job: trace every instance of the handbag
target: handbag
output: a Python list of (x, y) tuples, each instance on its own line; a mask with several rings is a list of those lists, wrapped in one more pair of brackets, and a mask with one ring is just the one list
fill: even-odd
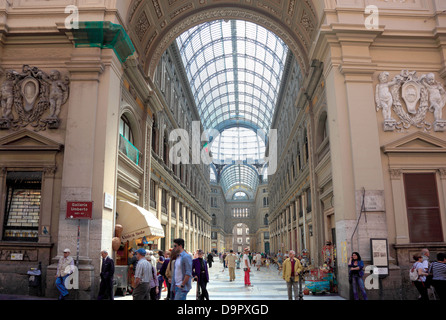
[(433, 262), (430, 266), (428, 270), (428, 276), (427, 274), (426, 279), (424, 283), (424, 284), (426, 288), (430, 288), (432, 284), (433, 277), (432, 268), (433, 264), (437, 262)]
[(415, 264), (409, 271), (409, 279), (412, 281), (417, 281), (419, 277), (418, 272), (418, 271), (415, 266)]

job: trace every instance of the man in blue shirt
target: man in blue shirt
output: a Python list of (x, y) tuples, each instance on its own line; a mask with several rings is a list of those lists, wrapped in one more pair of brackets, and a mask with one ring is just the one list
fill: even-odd
[(174, 240), (174, 246), (173, 250), (176, 252), (177, 256), (172, 276), (171, 290), (173, 291), (175, 300), (186, 300), (187, 295), (191, 288), (192, 268), (192, 258), (184, 249), (184, 240), (180, 238)]

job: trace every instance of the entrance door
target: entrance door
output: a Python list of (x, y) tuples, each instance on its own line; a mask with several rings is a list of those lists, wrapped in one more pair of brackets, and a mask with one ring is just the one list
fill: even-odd
[(264, 252), (268, 254), (270, 253), (270, 244), (269, 242), (265, 242), (265, 245)]

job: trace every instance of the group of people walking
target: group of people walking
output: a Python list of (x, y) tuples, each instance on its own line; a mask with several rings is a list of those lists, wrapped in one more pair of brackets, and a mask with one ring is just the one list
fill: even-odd
[[(426, 248), (421, 250), (421, 253), (413, 255), (414, 262), (410, 271), (409, 276), (413, 284), (416, 288), (419, 294), (419, 300), (427, 301), (431, 298), (441, 300), (446, 300), (446, 253), (438, 253), (435, 261), (430, 262), (430, 251)], [(354, 299), (359, 301), (359, 293), (360, 291), (364, 300), (368, 299), (363, 280), (364, 272), (364, 264), (358, 252), (353, 252), (348, 264), (349, 270), (349, 280), (352, 286)]]
[[(210, 252), (205, 258), (203, 250), (197, 250), (193, 255), (184, 249), (184, 240), (180, 238), (174, 240), (173, 248), (165, 252), (159, 251), (157, 260), (151, 251), (141, 248), (136, 251), (129, 263), (133, 265), (134, 271), (134, 279), (132, 295), (134, 300), (160, 300), (163, 287), (167, 294), (166, 300), (186, 300), (188, 294), (192, 287), (192, 281), (197, 281), (197, 300), (209, 300), (209, 294), (207, 290), (207, 284), (209, 280), (209, 270), (212, 266), (213, 256)], [(229, 282), (236, 281), (235, 269), (244, 269), (244, 283), (246, 287), (253, 287), (249, 276), (253, 265), (259, 270), (262, 265), (269, 265), (270, 257), (265, 254), (257, 253), (251, 254), (249, 248), (245, 248), (242, 255), (231, 250), (227, 253), (219, 254), (223, 265), (223, 271), (229, 268)], [(101, 253), (102, 259), (100, 278), (101, 279), (98, 300), (109, 299), (114, 300), (113, 280), (115, 267), (113, 259), (109, 257), (108, 252), (104, 249)], [(60, 293), (59, 300), (67, 299), (69, 293), (65, 286), (65, 280), (74, 270), (74, 262), (69, 249), (64, 249), (64, 256), (60, 258), (56, 274), (56, 286)], [(299, 274), (302, 270), (302, 266), (299, 261), (294, 255), (294, 251), (290, 251), (289, 257), (283, 263), (283, 278), (287, 283), (289, 299), (292, 299), (292, 287), (294, 291), (294, 295), (297, 300), (297, 286)]]
[[(212, 266), (213, 256), (210, 252), (205, 259), (203, 250), (198, 250), (192, 255), (184, 250), (184, 240), (180, 238), (173, 241), (174, 245), (172, 249), (166, 252), (158, 251), (159, 259), (154, 257), (152, 252), (141, 248), (136, 251), (133, 263), (135, 272), (135, 278), (132, 295), (134, 300), (160, 300), (164, 284), (167, 291), (166, 300), (185, 300), (192, 287), (192, 281), (197, 281), (197, 300), (209, 300), (207, 285), (209, 281), (209, 270)], [(430, 253), (428, 249), (423, 249), (421, 253), (413, 256), (414, 262), (411, 271), (417, 273), (416, 280), (412, 279), (414, 285), (418, 291), (420, 300), (429, 300), (429, 289), (433, 288), (437, 299), (446, 300), (446, 253), (437, 253), (437, 261), (429, 262)], [(235, 269), (243, 268), (244, 274), (244, 285), (252, 288), (250, 274), (253, 264), (259, 271), (261, 265), (268, 262), (270, 257), (259, 253), (251, 255), (248, 248), (244, 248), (243, 256), (231, 250), (220, 255), (224, 270), (229, 268), (229, 282), (236, 281)], [(282, 268), (282, 278), (286, 281), (289, 300), (298, 298), (298, 282), (304, 267), (296, 256), (294, 251), (290, 250), (285, 256), (279, 252), (277, 256)], [(354, 299), (358, 301), (360, 292), (364, 301), (368, 299), (363, 280), (364, 272), (364, 264), (358, 252), (353, 252), (348, 264), (349, 270), (349, 280), (352, 286)], [(100, 277), (101, 279), (98, 300), (109, 298), (113, 301), (113, 287), (114, 261), (109, 256), (107, 250), (101, 251), (102, 261)], [(59, 300), (67, 299), (69, 293), (65, 285), (65, 281), (75, 269), (74, 262), (69, 249), (65, 249), (57, 267), (55, 284), (60, 293)]]
[(151, 279), (151, 272), (145, 263), (141, 265), (139, 261), (143, 261), (145, 249), (137, 249), (138, 261), (135, 271), (135, 287), (133, 290), (133, 300), (160, 300), (163, 284), (166, 284), (167, 294), (166, 300), (186, 300), (188, 294), (192, 287), (192, 281), (197, 281), (197, 297), (201, 300), (210, 299), (206, 288), (209, 281), (208, 267), (206, 261), (203, 257), (204, 253), (202, 250), (197, 250), (194, 257), (184, 249), (185, 245), (184, 239), (178, 238), (173, 241), (174, 244), (172, 249), (164, 253), (159, 251), (159, 259), (156, 265), (156, 272), (152, 273), (158, 275), (152, 284)]
[(446, 300), (446, 253), (438, 253), (435, 261), (430, 262), (430, 251), (425, 247), (420, 254), (413, 255), (414, 263), (411, 269), (417, 272), (417, 279), (413, 281), (413, 282), (419, 293), (419, 300), (430, 301), (429, 292), (430, 290), (435, 297), (435, 298), (441, 300)]
[[(75, 265), (74, 260), (71, 256), (71, 250), (67, 248), (63, 250), (63, 256), (59, 259), (55, 277), (56, 277), (55, 285), (60, 294), (59, 295), (58, 300), (66, 300), (69, 296), (69, 292), (66, 287), (65, 283), (67, 279), (75, 270)], [(107, 250), (102, 250), (101, 253), (102, 261), (100, 277), (101, 281), (98, 296), (98, 300), (102, 300), (108, 298), (113, 300), (113, 288), (114, 264), (114, 260), (109, 257)]]

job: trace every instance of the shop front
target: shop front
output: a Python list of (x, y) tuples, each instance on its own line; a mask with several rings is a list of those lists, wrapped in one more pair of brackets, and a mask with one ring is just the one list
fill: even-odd
[(119, 241), (114, 249), (116, 251), (115, 274), (115, 288), (120, 290), (124, 295), (127, 291), (131, 292), (133, 287), (134, 275), (134, 271), (136, 264), (136, 258), (135, 253), (137, 249), (142, 248), (156, 252), (158, 248), (154, 241), (161, 238), (164, 238), (165, 234), (162, 226), (160, 222), (153, 213), (137, 205), (127, 201), (120, 200), (117, 204), (116, 233), (115, 239), (119, 239)]

